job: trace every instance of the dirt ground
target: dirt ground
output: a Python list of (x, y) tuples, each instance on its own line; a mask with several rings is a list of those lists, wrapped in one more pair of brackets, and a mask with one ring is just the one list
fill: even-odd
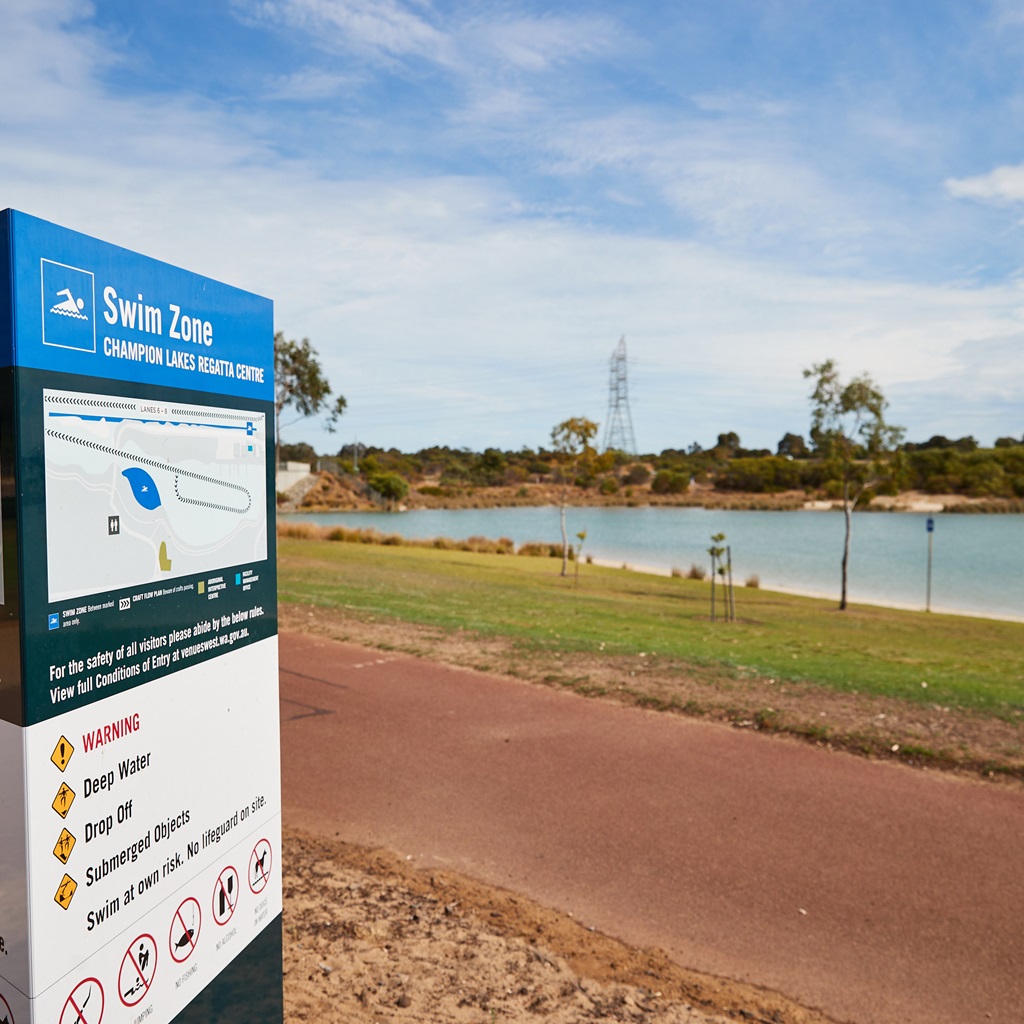
[(760, 1024), (830, 1024), (830, 1019), (771, 992), (682, 969), (657, 950), (635, 950), (514, 893), (489, 887), (449, 872), (418, 870), (387, 851), (375, 851), (286, 830), (284, 845), (285, 1019), (320, 1024), (339, 1021), (361, 1023), (391, 1021), (415, 1024), (490, 1024), (497, 1021), (557, 1024), (593, 1020), (655, 1024), (723, 1024), (740, 1020)]
[(279, 611), (281, 628), (407, 653), (445, 663), (571, 689), (589, 696), (653, 708), (673, 706), (674, 710), (741, 728), (796, 736), (816, 744), (875, 758), (899, 760), (923, 769), (962, 772), (1018, 787), (1024, 780), (1024, 719), (1002, 720), (935, 703), (911, 703), (889, 698), (836, 692), (820, 687), (752, 676), (717, 675), (709, 670), (696, 670), (653, 655), (640, 659), (622, 656), (574, 654), (569, 665), (557, 655), (524, 657), (506, 640), (410, 625), (355, 618), (343, 611), (309, 606), (282, 605)]

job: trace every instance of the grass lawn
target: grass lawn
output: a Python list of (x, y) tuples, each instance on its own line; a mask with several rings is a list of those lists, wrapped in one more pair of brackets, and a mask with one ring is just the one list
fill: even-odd
[(756, 677), (931, 706), (945, 705), (1016, 723), (1024, 713), (1024, 624), (860, 606), (839, 613), (836, 603), (744, 588), (736, 589), (737, 623), (709, 622), (709, 583), (582, 565), (579, 582), (559, 576), (560, 560), (286, 538), (279, 539), (279, 593), (282, 602), (342, 610), (349, 619), (404, 622), (447, 631), (463, 630), (483, 638), (503, 638), (522, 659), (570, 659), (579, 654), (655, 658), (660, 664), (719, 678)]

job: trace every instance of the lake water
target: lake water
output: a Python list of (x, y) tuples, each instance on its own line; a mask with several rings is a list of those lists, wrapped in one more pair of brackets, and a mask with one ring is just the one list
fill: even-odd
[[(669, 572), (674, 566), (686, 572), (693, 562), (708, 568), (711, 534), (725, 533), (732, 552), (735, 583), (757, 574), (763, 587), (838, 599), (843, 536), (843, 513), (814, 511), (783, 512), (721, 511), (692, 508), (568, 508), (566, 525), (572, 542), (580, 530), (588, 532), (583, 551), (601, 561)], [(1024, 620), (1024, 515), (935, 515), (931, 610), (948, 611)], [(849, 575), (849, 600), (919, 609), (925, 608), (928, 541), (925, 513), (855, 513)], [(408, 511), (403, 513), (343, 512), (280, 517), (289, 520), (359, 528), (370, 527), (411, 538), (509, 537), (518, 545), (527, 541), (560, 542), (559, 511), (553, 507)]]

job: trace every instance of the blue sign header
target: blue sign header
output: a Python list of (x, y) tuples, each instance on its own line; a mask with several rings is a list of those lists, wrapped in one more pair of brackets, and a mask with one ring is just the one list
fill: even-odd
[(9, 260), (13, 293), (0, 298), (0, 366), (12, 365), (274, 401), (272, 355), (273, 305), (270, 300), (12, 210), (0, 211), (0, 264)]

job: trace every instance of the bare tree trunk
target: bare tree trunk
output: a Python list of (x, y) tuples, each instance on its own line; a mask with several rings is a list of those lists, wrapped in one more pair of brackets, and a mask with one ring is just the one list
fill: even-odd
[(731, 554), (731, 546), (726, 546), (727, 562), (728, 593), (729, 597), (729, 620), (735, 623), (735, 604), (732, 567)]
[(852, 524), (852, 504), (850, 500), (848, 482), (844, 481), (843, 496), (843, 506), (845, 526), (844, 546), (841, 567), (841, 597), (839, 610), (846, 610), (847, 605), (848, 566), (850, 551)]
[(712, 552), (711, 559), (711, 621), (716, 621), (716, 612), (715, 603), (717, 583), (717, 579), (716, 556)]
[(562, 562), (561, 576), (567, 576), (568, 564), (568, 540), (566, 528), (566, 497), (565, 488), (563, 487), (562, 499), (560, 507), (560, 521), (563, 553)]

